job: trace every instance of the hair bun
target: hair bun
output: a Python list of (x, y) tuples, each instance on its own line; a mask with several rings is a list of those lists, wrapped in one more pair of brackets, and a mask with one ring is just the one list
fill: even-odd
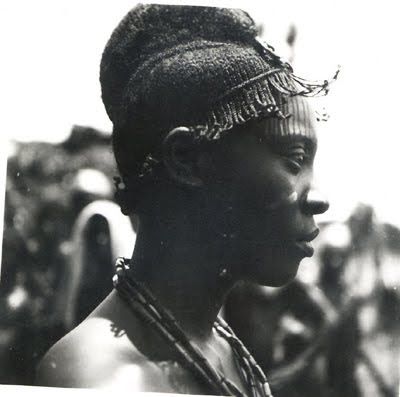
[(104, 51), (101, 63), (100, 77), (102, 88), (102, 97), (108, 114), (114, 124), (117, 120), (125, 89), (130, 78), (140, 66), (150, 57), (178, 45), (200, 40), (222, 42), (249, 42), (254, 39), (257, 32), (255, 24), (248, 14), (242, 10), (195, 6), (140, 4), (133, 9), (125, 16), (113, 33)]

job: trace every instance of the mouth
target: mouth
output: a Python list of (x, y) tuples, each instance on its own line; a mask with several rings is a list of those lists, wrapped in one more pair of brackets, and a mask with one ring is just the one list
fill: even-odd
[(312, 257), (314, 253), (314, 249), (312, 245), (312, 241), (317, 237), (319, 233), (319, 229), (317, 228), (312, 232), (306, 235), (302, 236), (298, 239), (295, 242), (295, 246), (302, 252), (305, 257)]

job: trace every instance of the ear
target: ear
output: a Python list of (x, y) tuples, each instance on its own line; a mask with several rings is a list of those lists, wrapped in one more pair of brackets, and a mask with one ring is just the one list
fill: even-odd
[(194, 137), (188, 127), (177, 127), (169, 132), (163, 141), (163, 161), (171, 177), (176, 181), (182, 184), (192, 186), (202, 186), (203, 182), (199, 175), (198, 164), (198, 154), (195, 146), (194, 145)]

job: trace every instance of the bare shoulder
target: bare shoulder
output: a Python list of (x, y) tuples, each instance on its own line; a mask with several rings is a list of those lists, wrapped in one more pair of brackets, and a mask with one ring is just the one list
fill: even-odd
[(108, 319), (94, 317), (88, 319), (54, 345), (42, 360), (38, 369), (36, 384), (42, 386), (88, 388), (104, 388), (116, 386), (121, 387), (125, 386), (134, 391), (154, 391), (153, 388), (159, 389), (153, 380), (159, 378), (159, 367), (140, 353), (122, 331), (114, 328), (114, 324)]
[(103, 302), (89, 317), (52, 347), (42, 360), (37, 371), (36, 384), (42, 386), (84, 388), (111, 388), (126, 389), (132, 392), (151, 392), (203, 394), (197, 383), (186, 370), (172, 361), (152, 361), (135, 346), (143, 346), (143, 341), (150, 345), (153, 352), (157, 350), (157, 345), (149, 341), (149, 333), (118, 298), (115, 293), (111, 293)]

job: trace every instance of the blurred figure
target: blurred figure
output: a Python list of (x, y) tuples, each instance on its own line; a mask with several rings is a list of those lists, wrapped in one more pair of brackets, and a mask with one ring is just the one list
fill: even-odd
[(121, 253), (125, 256), (131, 255), (136, 236), (128, 217), (123, 216), (118, 205), (110, 201), (104, 200), (96, 200), (88, 205), (81, 211), (74, 225), (72, 236), (72, 249), (70, 265), (68, 270), (65, 294), (61, 294), (63, 302), (63, 307), (66, 329), (70, 330), (81, 322), (112, 290), (112, 277), (114, 273), (114, 261)]
[[(71, 182), (71, 203), (76, 216), (70, 230), (70, 235), (68, 243), (68, 258), (57, 295), (56, 311), (64, 327), (64, 334), (83, 320), (112, 289), (112, 278), (114, 271), (114, 262), (117, 256), (116, 252), (123, 252), (127, 255), (131, 255), (135, 236), (129, 219), (123, 216), (119, 207), (111, 201), (113, 190), (112, 184), (103, 172), (92, 168), (85, 168), (78, 171)], [(125, 238), (117, 237), (117, 233)]]
[(307, 348), (318, 338), (320, 329), (325, 322), (330, 321), (333, 314), (333, 309), (324, 295), (316, 286), (306, 284), (297, 279), (281, 289), (275, 289), (249, 284), (243, 284), (234, 289), (229, 295), (225, 308), (225, 318), (238, 335), (244, 342), (265, 371), (269, 373), (270, 382), (275, 391), (274, 395), (295, 397), (315, 395), (324, 395), (325, 390), (319, 375), (310, 370), (320, 350), (320, 344), (307, 352)]
[[(384, 251), (383, 228), (377, 221), (372, 207), (360, 203), (346, 222), (325, 225), (319, 238), (319, 274), (314, 284), (305, 284), (298, 279), (277, 291), (250, 284), (243, 285), (233, 290), (228, 299), (225, 309), (226, 318), (234, 330), (249, 348), (265, 371), (270, 372), (270, 380), (276, 391), (277, 396), (300, 396), (321, 395), (333, 397), (376, 396), (392, 396), (396, 382), (386, 376), (384, 361), (388, 362), (388, 356), (396, 357), (396, 351), (391, 351), (387, 341), (377, 353), (375, 345), (377, 332), (385, 311), (380, 304), (385, 292), (382, 274)], [(379, 361), (373, 360), (373, 352), (381, 357)]]

